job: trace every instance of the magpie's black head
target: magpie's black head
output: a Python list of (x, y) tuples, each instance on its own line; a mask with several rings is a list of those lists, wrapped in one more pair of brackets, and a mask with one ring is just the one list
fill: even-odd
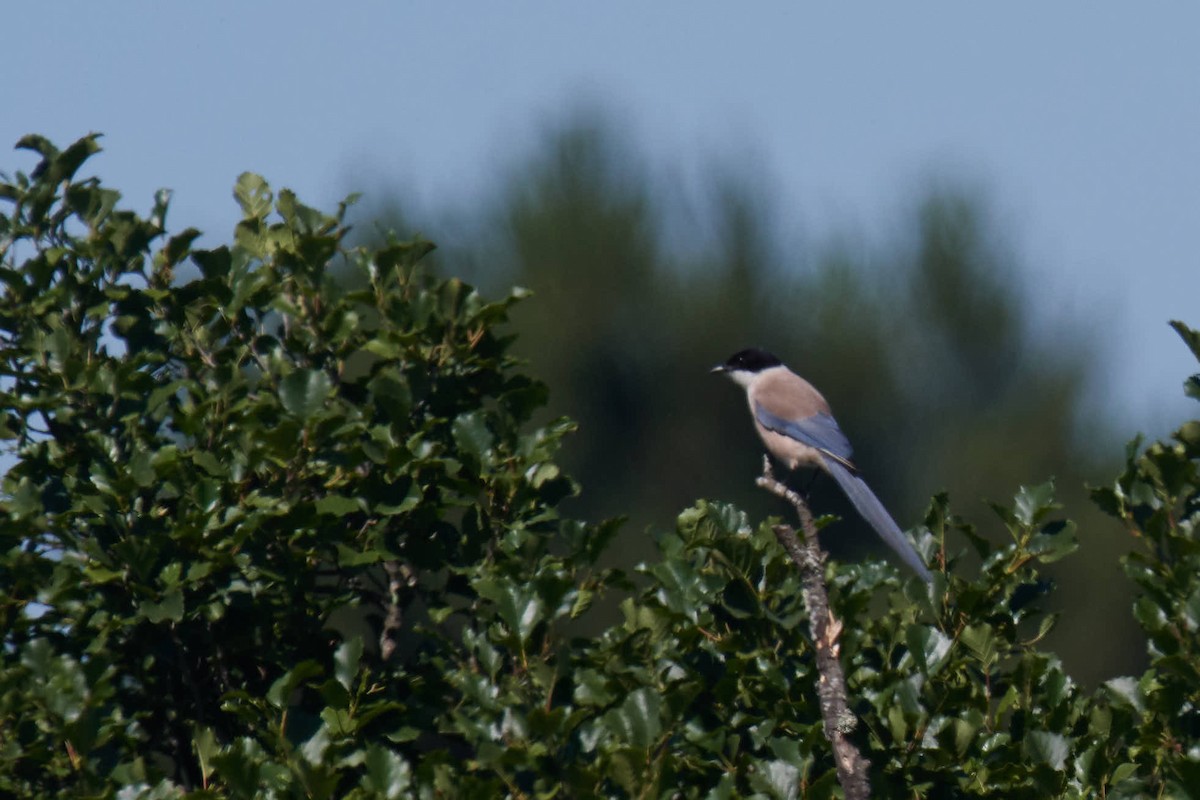
[(738, 352), (731, 356), (723, 363), (713, 368), (712, 372), (733, 372), (737, 371), (755, 373), (774, 367), (782, 365), (781, 359), (770, 353), (756, 348), (750, 348)]

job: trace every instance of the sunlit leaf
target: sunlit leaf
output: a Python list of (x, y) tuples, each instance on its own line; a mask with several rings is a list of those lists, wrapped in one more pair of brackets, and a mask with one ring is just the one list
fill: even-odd
[(1064, 770), (1070, 750), (1070, 742), (1068, 738), (1060, 734), (1043, 731), (1031, 731), (1025, 735), (1023, 750), (1025, 755), (1036, 762), (1044, 763), (1055, 770)]
[(363, 641), (361, 637), (355, 637), (342, 643), (334, 653), (335, 671), (335, 677), (345, 689), (350, 690), (358, 669), (363, 650)]
[(332, 382), (327, 374), (322, 370), (298, 369), (287, 375), (280, 383), (280, 400), (287, 411), (303, 419), (308, 419), (323, 407), (332, 392)]
[(272, 194), (267, 183), (261, 176), (248, 172), (244, 172), (238, 178), (234, 191), (234, 195), (244, 214), (248, 218), (261, 218), (271, 211), (272, 203)]
[(661, 702), (659, 694), (648, 688), (641, 688), (629, 694), (619, 707), (605, 715), (605, 720), (609, 728), (614, 734), (635, 747), (644, 749), (651, 747), (657, 740), (663, 727), (660, 716)]
[(401, 756), (380, 746), (374, 746), (368, 749), (366, 757), (366, 772), (361, 783), (364, 788), (390, 800), (405, 796), (411, 784), (411, 767)]

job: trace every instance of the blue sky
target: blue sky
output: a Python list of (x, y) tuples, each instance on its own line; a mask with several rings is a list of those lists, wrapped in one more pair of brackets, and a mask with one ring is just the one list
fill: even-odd
[(985, 189), (1029, 278), (1045, 288), (1039, 309), (1049, 337), (1060, 314), (1085, 323), (1110, 361), (1097, 395), (1111, 404), (1121, 430), (1163, 433), (1195, 410), (1178, 388), (1195, 363), (1165, 323), (1175, 317), (1200, 327), (1200, 4), (1091, 2), (976, 4), (949, 2), (816, 4), (595, 3), (141, 3), (29, 3), (4, 9), (7, 74), (0, 86), (0, 171), (27, 168), (32, 161), (6, 149), (26, 132), (44, 133), (62, 145), (91, 130), (103, 131), (105, 152), (92, 167), (135, 208), (148, 209), (155, 188), (174, 189), (171, 227), (196, 226), (223, 236), (237, 216), (229, 194), (237, 173), (250, 169), (322, 206), (341, 198), (358, 179), (367, 190), (396, 179), (421, 202), (466, 204), (486, 196), (504, 161), (582, 96), (596, 98), (615, 112), (650, 158), (686, 169), (717, 154), (748, 153), (771, 178), (785, 220), (814, 240), (835, 233), (886, 242), (915, 194), (927, 181), (950, 177)]

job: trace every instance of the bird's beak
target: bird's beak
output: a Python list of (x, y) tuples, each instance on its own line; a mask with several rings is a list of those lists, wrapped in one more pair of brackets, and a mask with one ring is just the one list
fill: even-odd
[(710, 371), (710, 373), (722, 373), (727, 371), (725, 364), (721, 363), (714, 366)]

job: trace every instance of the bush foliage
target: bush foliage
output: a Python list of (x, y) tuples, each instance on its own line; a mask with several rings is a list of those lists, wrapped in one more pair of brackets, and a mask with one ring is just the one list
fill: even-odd
[[(699, 501), (656, 539), (658, 557), (629, 577), (598, 562), (617, 525), (562, 519), (555, 507), (577, 488), (554, 463), (569, 420), (530, 429), (547, 389), (521, 373), (503, 324), (520, 291), (496, 302), (421, 265), (432, 245), (417, 240), (349, 248), (342, 205), (330, 216), (247, 173), (234, 190), (243, 213), (229, 246), (199, 249), (195, 229), (167, 235), (165, 192), (145, 217), (118, 207), (119, 194), (76, 173), (99, 146), (92, 136), (61, 150), (37, 136), (19, 143), (38, 156), (36, 168), (0, 180), (0, 427), (9, 449), (0, 505), (0, 794), (24, 797), (762, 797), (831, 797), (839, 793), (816, 702), (814, 665), (795, 573), (769, 529), (726, 504)], [(996, 531), (975, 531), (935, 496), (916, 540), (938, 572), (930, 589), (878, 562), (828, 567), (859, 741), (878, 797), (1190, 797), (1200, 793), (1200, 546), (1200, 422), (1189, 422), (1169, 441), (1129, 448), (1124, 472), (1092, 496), (1133, 535), (1125, 572), (1141, 592), (1133, 610), (1148, 639), (1149, 670), (1085, 691), (1039, 643), (1055, 622), (1040, 607), (1050, 588), (1038, 569), (1076, 549), (1075, 527), (1059, 516), (1051, 483), (1023, 487), (1009, 506), (996, 506)], [(599, 597), (620, 611), (612, 624), (592, 610)], [(1199, 360), (1200, 333), (1175, 325)], [(1200, 398), (1200, 375), (1186, 389)]]

